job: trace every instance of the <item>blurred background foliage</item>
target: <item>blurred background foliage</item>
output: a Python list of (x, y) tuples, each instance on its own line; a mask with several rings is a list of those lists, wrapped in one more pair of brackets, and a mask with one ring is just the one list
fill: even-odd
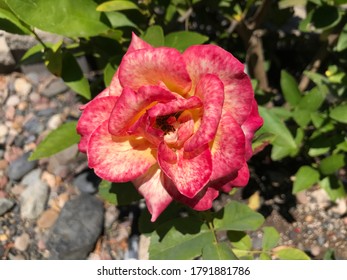
[[(22, 63), (44, 61), (50, 71), (64, 80), (68, 86), (80, 95), (82, 101), (86, 102), (108, 85), (130, 41), (132, 31), (154, 46), (171, 46), (183, 51), (190, 45), (208, 43), (219, 45), (245, 63), (246, 70), (251, 77), (261, 115), (264, 119), (264, 127), (255, 135), (254, 148), (257, 153), (250, 162), (252, 173), (248, 196), (257, 190), (266, 198), (279, 189), (273, 186), (280, 184), (282, 190), (295, 194), (313, 186), (323, 188), (333, 201), (346, 196), (347, 126), (347, 0), (263, 0), (234, 1), (230, 0), (117, 0), (113, 1), (91, 0), (0, 0), (0, 19), (1, 29), (13, 33), (36, 36), (38, 45), (29, 50), (22, 58)], [(59, 135), (71, 133), (71, 124), (67, 130), (63, 128), (50, 138), (49, 145), (41, 144), (31, 158), (41, 158), (51, 154), (67, 147), (52, 144)], [(37, 29), (61, 35), (63, 39), (56, 44), (44, 43), (37, 33)], [(86, 57), (93, 73), (83, 73), (76, 59), (81, 56)]]

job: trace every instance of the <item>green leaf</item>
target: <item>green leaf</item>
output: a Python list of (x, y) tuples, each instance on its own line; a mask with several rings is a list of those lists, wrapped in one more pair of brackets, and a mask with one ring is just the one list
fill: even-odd
[(260, 260), (272, 260), (271, 256), (267, 253), (262, 252), (259, 257)]
[(279, 9), (283, 9), (292, 7), (297, 6), (305, 6), (307, 2), (307, 0), (282, 0), (278, 2)]
[(293, 187), (293, 191), (292, 191), (294, 194), (309, 188), (310, 187), (314, 184), (318, 182), (320, 176), (318, 171), (310, 166), (301, 166), (295, 175), (295, 179)]
[(63, 54), (61, 48), (63, 42), (59, 40), (59, 42), (55, 44), (50, 48), (46, 49), (45, 52), (44, 56), (45, 64), (48, 70), (55, 75), (60, 77), (61, 76), (62, 66), (63, 60), (62, 62)]
[(122, 0), (114, 0), (112, 1), (107, 1), (99, 5), (96, 10), (102, 12), (118, 11), (125, 10), (135, 9), (139, 9), (137, 5), (134, 3), (130, 1)]
[(149, 258), (153, 260), (169, 260), (176, 259), (180, 260), (193, 259), (199, 256), (201, 256), (203, 247), (207, 244), (214, 242), (213, 234), (208, 227), (195, 217), (189, 217), (185, 218), (178, 218), (168, 222), (158, 227), (156, 232), (151, 235), (151, 240), (149, 250)]
[(112, 204), (121, 206), (124, 205), (129, 205), (132, 201), (137, 201), (142, 198), (141, 197), (131, 182), (121, 183), (114, 183), (104, 180), (103, 179), (99, 185), (99, 195), (108, 202)]
[(237, 256), (233, 253), (231, 247), (225, 242), (220, 243), (212, 242), (203, 247), (202, 258), (205, 260), (238, 260)]
[(344, 198), (346, 195), (346, 191), (345, 191), (343, 183), (334, 176), (328, 176), (321, 180), (320, 183), (321, 188), (325, 190), (328, 194), (331, 200), (335, 201), (336, 200), (339, 198)]
[(299, 102), (301, 98), (301, 93), (298, 87), (298, 85), (294, 77), (284, 70), (282, 70), (281, 73), (280, 83), (282, 91), (283, 94), (286, 101), (293, 106), (297, 105)]
[(106, 66), (104, 70), (104, 82), (106, 87), (108, 87), (110, 84), (114, 75), (115, 74), (118, 67), (117, 66), (115, 63), (109, 62)]
[(273, 227), (264, 227), (263, 230), (264, 234), (263, 235), (262, 243), (262, 247), (264, 251), (268, 251), (275, 247), (278, 243), (280, 238), (280, 235), (277, 230)]
[(160, 27), (162, 26), (155, 25), (148, 28), (142, 37), (143, 40), (155, 47), (159, 47), (164, 45), (164, 33), (162, 28)]
[(323, 30), (331, 28), (335, 26), (339, 23), (341, 19), (341, 15), (337, 7), (328, 5), (321, 5), (323, 6), (318, 6), (314, 11), (312, 17), (312, 22), (314, 26), (318, 29), (323, 29)]
[(210, 39), (208, 37), (195, 32), (187, 31), (177, 31), (179, 32), (174, 32), (169, 34), (165, 36), (165, 44), (166, 46), (175, 48), (182, 52), (183, 51), (190, 46), (199, 44), (203, 44)]
[(20, 21), (12, 12), (6, 9), (2, 8), (0, 8), (0, 23), (1, 29), (10, 33), (18, 34), (21, 35), (30, 34), (30, 32), (28, 28), (24, 25)]
[(294, 156), (296, 155), (298, 151), (297, 149), (293, 149), (289, 147), (281, 146), (277, 145), (273, 145), (271, 153), (271, 159), (274, 161), (278, 161), (288, 156)]
[(80, 95), (84, 97), (89, 100), (91, 99), (91, 94), (88, 80), (84, 77), (83, 73), (77, 61), (73, 55), (69, 53), (64, 53), (63, 55), (61, 76), (65, 83), (73, 90)]
[(131, 27), (138, 28), (137, 25), (127, 18), (123, 13), (117, 12), (105, 12), (105, 14), (108, 19), (110, 23), (113, 28), (126, 27), (126, 26)]
[(233, 247), (234, 247), (240, 250), (245, 250), (250, 251), (252, 247), (252, 241), (249, 235), (242, 231), (231, 231), (231, 230), (227, 232), (227, 236)]
[(307, 110), (311, 112), (315, 112), (316, 111), (320, 108), (323, 103), (325, 99), (326, 92), (322, 91), (323, 90), (319, 87), (314, 87), (314, 88), (310, 90), (307, 94), (303, 96), (298, 105), (299, 108), (303, 110)]
[(267, 145), (272, 143), (276, 137), (276, 136), (270, 133), (265, 133), (261, 134), (257, 137), (254, 140), (252, 144), (252, 149), (254, 152), (254, 154), (261, 151), (263, 148), (267, 146)]
[(343, 123), (347, 123), (347, 104), (343, 104), (336, 107), (331, 110), (329, 115), (330, 117), (331, 118), (339, 122)]
[(346, 24), (341, 32), (337, 42), (336, 49), (338, 52), (345, 51), (343, 50), (347, 49), (347, 24)]
[[(21, 63), (31, 63), (32, 61), (41, 60), (41, 61), (43, 60), (44, 52), (44, 47), (40, 44), (38, 44), (32, 47), (28, 50), (25, 53), (21, 58)], [(52, 46), (52, 44), (46, 43), (47, 48)]]
[(343, 154), (335, 154), (325, 158), (320, 162), (319, 166), (319, 170), (320, 170), (322, 174), (327, 175), (335, 173), (335, 172), (346, 165), (346, 156)]
[(250, 209), (247, 205), (234, 201), (233, 201), (228, 204), (225, 207), (215, 214), (214, 225), (216, 230), (232, 230), (236, 231), (251, 230), (256, 230), (264, 221), (264, 217), (260, 214)]
[(96, 10), (97, 4), (92, 0), (59, 0), (58, 2), (55, 0), (5, 0), (5, 1), (12, 11), (22, 20), (29, 25), (33, 26), (42, 30), (70, 37), (85, 37), (94, 36), (107, 31), (109, 28), (107, 20), (105, 21), (101, 13)]
[(275, 256), (282, 260), (310, 260), (310, 258), (307, 254), (300, 250), (299, 249), (286, 247), (287, 248), (281, 248), (280, 250), (276, 250), (275, 252)]
[(300, 109), (299, 107), (296, 107), (293, 113), (293, 118), (295, 121), (300, 127), (304, 128), (310, 123), (311, 119), (311, 112), (307, 110), (303, 109)]
[(48, 134), (38, 145), (28, 160), (35, 160), (48, 157), (53, 155), (79, 142), (80, 138), (76, 131), (77, 122), (73, 121), (72, 122), (68, 122), (62, 125)]

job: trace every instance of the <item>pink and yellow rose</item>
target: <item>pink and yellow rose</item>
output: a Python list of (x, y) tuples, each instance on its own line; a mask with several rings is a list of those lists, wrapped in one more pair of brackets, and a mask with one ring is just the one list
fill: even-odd
[(77, 130), (82, 137), (78, 148), (87, 154), (89, 165), (99, 177), (112, 182), (121, 182), (132, 181), (139, 192), (144, 196), (148, 208), (152, 215), (152, 221), (155, 221), (162, 211), (174, 200), (181, 202), (197, 210), (208, 210), (221, 191), (229, 192), (233, 187), (245, 186), (249, 179), (249, 170), (246, 162), (252, 155), (251, 141), (256, 130), (262, 125), (249, 77), (244, 72), (244, 66), (232, 55), (218, 46), (210, 45), (198, 45), (190, 47), (182, 53), (173, 48), (163, 47), (154, 48), (133, 34), (131, 44), (109, 86), (90, 102), (82, 107), (83, 112), (78, 123)]

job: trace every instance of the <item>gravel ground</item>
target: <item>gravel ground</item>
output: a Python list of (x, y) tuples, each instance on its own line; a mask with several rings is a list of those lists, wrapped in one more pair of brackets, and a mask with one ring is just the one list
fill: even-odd
[[(61, 80), (56, 78), (47, 72), (42, 64), (28, 67), (23, 73), (14, 72), (0, 77), (0, 205), (0, 259), (62, 259), (66, 258), (93, 259), (147, 259), (148, 240), (134, 232), (132, 225), (140, 210), (135, 206), (118, 208), (100, 200), (96, 193), (97, 180), (91, 171), (87, 168), (85, 155), (78, 153), (76, 145), (47, 159), (28, 162), (28, 157), (42, 139), (51, 131), (67, 121), (77, 120), (80, 113), (78, 109), (80, 104), (75, 94), (68, 89)], [(333, 249), (337, 259), (347, 259), (347, 212), (346, 199), (342, 199), (334, 203), (330, 202), (325, 192), (316, 187), (293, 198), (294, 204), (288, 203), (281, 194), (265, 198), (261, 195), (258, 205), (254, 207), (267, 216), (265, 225), (273, 225), (281, 234), (280, 245), (292, 245), (305, 251), (313, 258), (321, 260), (328, 249)], [(261, 243), (261, 231), (252, 234), (255, 249)], [(70, 241), (60, 237), (65, 234), (69, 235)], [(252, 202), (248, 199), (243, 199), (247, 204)]]

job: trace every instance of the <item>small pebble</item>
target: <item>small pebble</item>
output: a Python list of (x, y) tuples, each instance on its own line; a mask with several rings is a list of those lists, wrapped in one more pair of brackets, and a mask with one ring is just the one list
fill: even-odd
[(10, 106), (14, 107), (18, 105), (20, 102), (20, 98), (16, 95), (11, 95), (7, 100), (6, 105), (10, 107)]
[(18, 250), (23, 252), (26, 251), (30, 243), (30, 237), (27, 233), (23, 233), (23, 234), (15, 238), (14, 247)]
[(32, 86), (26, 79), (22, 78), (17, 78), (14, 83), (14, 87), (17, 93), (21, 96), (26, 96), (31, 92), (32, 88)]
[(58, 128), (63, 122), (62, 116), (60, 114), (56, 114), (54, 115), (48, 120), (47, 125), (48, 129), (49, 129), (53, 130)]
[(37, 226), (42, 229), (47, 229), (51, 227), (55, 222), (57, 219), (59, 215), (59, 212), (51, 208), (46, 210), (45, 210), (38, 219), (37, 222)]
[(0, 198), (0, 216), (1, 216), (7, 212), (14, 206), (14, 202), (12, 200), (5, 198)]

